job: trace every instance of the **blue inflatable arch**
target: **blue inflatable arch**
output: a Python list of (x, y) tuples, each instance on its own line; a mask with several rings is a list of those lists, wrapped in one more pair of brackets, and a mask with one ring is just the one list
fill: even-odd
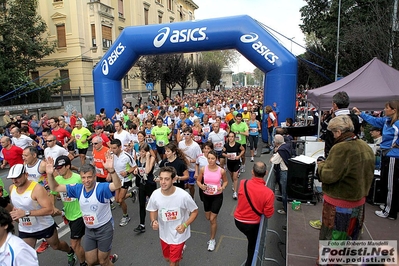
[[(264, 86), (264, 106), (277, 102), (280, 110), (279, 122), (283, 122), (288, 117), (294, 118), (295, 110), (297, 71), (297, 60), (289, 51), (282, 46), (250, 16), (235, 16), (223, 18), (141, 26), (128, 27), (123, 30), (118, 38), (93, 70), (95, 109), (98, 114), (102, 107), (111, 113), (117, 107), (122, 106), (122, 86), (121, 81), (141, 55), (148, 55), (174, 53), (184, 53), (200, 51), (235, 49), (266, 74)], [(267, 131), (263, 130), (262, 140), (267, 140)]]

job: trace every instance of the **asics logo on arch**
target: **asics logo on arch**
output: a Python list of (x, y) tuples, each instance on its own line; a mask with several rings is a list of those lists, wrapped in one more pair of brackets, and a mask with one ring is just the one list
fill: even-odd
[(252, 43), (252, 48), (265, 58), (264, 59), (268, 61), (269, 63), (274, 64), (279, 58), (279, 57), (260, 41), (258, 41), (259, 36), (255, 33), (251, 32), (251, 33), (243, 35), (240, 37), (240, 41), (244, 43)]
[(154, 38), (153, 43), (156, 48), (158, 48), (162, 47), (170, 35), (169, 41), (172, 43), (180, 43), (194, 41), (202, 41), (207, 39), (207, 37), (206, 33), (207, 27), (197, 28), (191, 29), (173, 30), (171, 34), (171, 30), (169, 27), (165, 27), (158, 30), (159, 34)]

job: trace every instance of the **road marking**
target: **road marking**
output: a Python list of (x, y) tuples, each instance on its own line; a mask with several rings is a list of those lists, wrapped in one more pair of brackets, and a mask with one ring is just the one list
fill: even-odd
[(193, 230), (191, 230), (192, 233), (196, 233), (206, 235), (207, 233), (206, 232), (202, 232)]
[(226, 238), (235, 239), (233, 240), (238, 240), (247, 241), (247, 239), (246, 238), (236, 237), (224, 235), (221, 235), (218, 242), (217, 243), (215, 250), (215, 252), (217, 252), (221, 244), (223, 239)]

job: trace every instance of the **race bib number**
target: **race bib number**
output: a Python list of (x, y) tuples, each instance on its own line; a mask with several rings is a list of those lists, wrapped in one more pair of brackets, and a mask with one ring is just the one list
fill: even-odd
[(201, 141), (201, 136), (194, 136), (194, 141), (199, 142), (197, 141)]
[(162, 210), (161, 213), (162, 220), (165, 222), (180, 220), (181, 219), (181, 215), (180, 208), (175, 208), (177, 209), (167, 210)]
[(143, 167), (138, 167), (139, 174), (142, 176), (145, 174), (145, 168)]
[(215, 142), (214, 145), (215, 149), (222, 149), (223, 147), (223, 142)]
[(157, 140), (157, 146), (162, 147), (165, 145), (163, 140), (159, 140), (158, 142)]
[(104, 169), (96, 167), (95, 166), (96, 174), (103, 175), (104, 175)]
[(257, 133), (258, 132), (258, 128), (252, 128), (251, 127), (250, 132), (255, 133)]
[(37, 224), (36, 217), (30, 216), (25, 216), (27, 217), (23, 217), (19, 219), (20, 226), (21, 225), (27, 227), (33, 226)]
[(241, 134), (239, 133), (237, 133), (235, 139), (235, 141), (239, 142), (240, 140), (241, 142)]
[(154, 143), (154, 142), (153, 138), (147, 138), (146, 142), (147, 140), (147, 143)]
[(236, 153), (227, 153), (227, 158), (230, 160), (235, 160), (236, 156)]
[(76, 134), (75, 137), (78, 141), (79, 140), (83, 137), (79, 134)]
[(204, 193), (209, 195), (213, 195), (218, 193), (218, 186), (216, 185), (207, 185), (207, 187)]
[(60, 192), (60, 196), (62, 201), (65, 202), (71, 202), (76, 201), (76, 198), (72, 198), (68, 197), (66, 192)]
[(209, 133), (210, 131), (210, 127), (208, 126), (206, 126), (202, 128), (203, 132), (205, 133)]
[(83, 218), (85, 225), (92, 226), (96, 225), (97, 223), (98, 225), (98, 221), (96, 213), (93, 212), (85, 215), (83, 215)]

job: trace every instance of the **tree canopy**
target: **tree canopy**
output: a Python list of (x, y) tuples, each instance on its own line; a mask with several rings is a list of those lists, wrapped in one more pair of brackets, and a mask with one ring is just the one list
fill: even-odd
[[(392, 62), (393, 67), (398, 68), (399, 64), (399, 52), (396, 43), (398, 35), (397, 26), (391, 27), (398, 24), (393, 21), (393, 5), (394, 1), (386, 0), (346, 0), (341, 2), (341, 7), (338, 63), (338, 76), (346, 76), (362, 66), (374, 57), (378, 57), (381, 60), (387, 63)], [(306, 44), (308, 51), (299, 57), (299, 82), (308, 82), (311, 86), (316, 87), (324, 85), (334, 81), (335, 71), (335, 64), (337, 44), (338, 16), (339, 0), (305, 0), (306, 5), (300, 9), (302, 21), (301, 28), (306, 37)]]
[[(29, 76), (31, 71), (36, 71), (39, 67), (48, 65), (57, 66), (57, 62), (45, 60), (40, 60), (54, 52), (55, 44), (48, 41), (47, 36), (47, 25), (37, 13), (37, 0), (0, 0), (0, 95), (10, 94), (4, 99), (14, 99), (10, 101), (3, 102), (3, 104), (16, 103), (25, 103), (26, 99), (20, 100), (20, 94), (24, 95), (39, 86), (39, 82), (30, 82), (31, 78)], [(50, 100), (36, 95), (41, 91), (37, 91), (29, 96), (30, 102), (34, 99)], [(54, 83), (46, 89), (59, 87), (59, 83), (54, 87)], [(18, 88), (21, 88), (15, 92), (10, 93)], [(47, 91), (44, 95), (48, 95)]]

